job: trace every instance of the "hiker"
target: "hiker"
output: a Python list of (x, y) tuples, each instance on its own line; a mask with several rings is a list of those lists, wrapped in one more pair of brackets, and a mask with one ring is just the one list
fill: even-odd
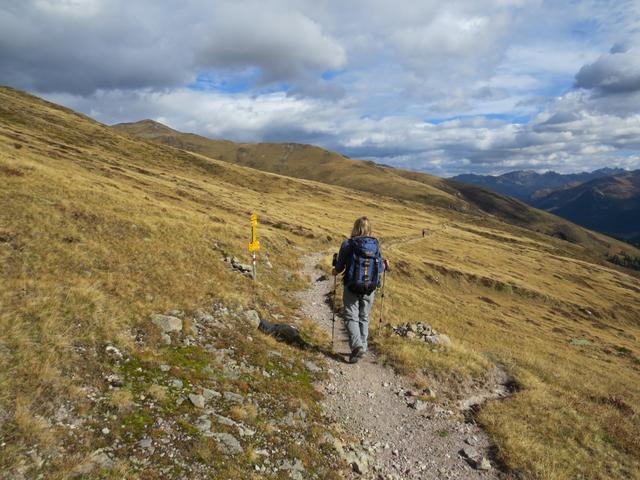
[(351, 352), (348, 363), (356, 363), (367, 352), (368, 326), (368, 317), (372, 307), (375, 291), (379, 284), (383, 272), (389, 269), (389, 262), (381, 256), (378, 240), (371, 236), (371, 226), (367, 217), (360, 217), (355, 221), (350, 238), (344, 241), (341, 246), (332, 272), (334, 276), (344, 271), (343, 281), (344, 287), (343, 293), (344, 319), (348, 333)]

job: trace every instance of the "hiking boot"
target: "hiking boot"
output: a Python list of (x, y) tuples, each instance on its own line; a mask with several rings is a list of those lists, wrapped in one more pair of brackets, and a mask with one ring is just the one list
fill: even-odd
[(357, 357), (360, 359), (364, 357), (366, 353), (366, 350), (362, 349), (359, 349), (361, 350), (357, 353)]
[(357, 363), (360, 358), (361, 358), (362, 353), (362, 349), (361, 347), (357, 347), (353, 349), (351, 353), (348, 361), (353, 364)]

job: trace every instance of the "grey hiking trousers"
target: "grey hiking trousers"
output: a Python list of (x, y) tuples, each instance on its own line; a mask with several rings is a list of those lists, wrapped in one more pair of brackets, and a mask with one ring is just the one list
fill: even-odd
[(368, 295), (358, 295), (352, 292), (345, 286), (343, 292), (344, 318), (349, 337), (349, 345), (352, 350), (358, 347), (362, 348), (363, 351), (367, 351), (368, 346), (367, 342), (368, 336), (369, 321), (368, 317), (372, 307), (375, 294), (375, 291)]

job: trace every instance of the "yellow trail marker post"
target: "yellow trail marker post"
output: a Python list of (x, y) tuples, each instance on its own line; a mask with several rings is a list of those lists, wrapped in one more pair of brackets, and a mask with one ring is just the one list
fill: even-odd
[(257, 277), (257, 262), (256, 253), (260, 248), (260, 244), (257, 238), (257, 216), (255, 213), (251, 215), (251, 241), (248, 245), (248, 249), (251, 253), (252, 259), (252, 277), (255, 281)]

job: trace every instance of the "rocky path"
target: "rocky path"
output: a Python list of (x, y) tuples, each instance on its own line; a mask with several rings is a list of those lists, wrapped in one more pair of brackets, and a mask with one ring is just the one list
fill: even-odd
[[(500, 474), (488, 462), (489, 439), (476, 425), (460, 421), (459, 415), (438, 406), (437, 402), (417, 402), (411, 406), (415, 399), (406, 394), (412, 390), (410, 382), (379, 363), (374, 352), (370, 352), (356, 365), (344, 363), (349, 351), (346, 332), (341, 318), (336, 317), (336, 335), (334, 350), (338, 355), (328, 358), (331, 376), (321, 386), (326, 396), (323, 406), (327, 415), (344, 428), (345, 432), (356, 440), (356, 445), (345, 447), (345, 456), (362, 479), (500, 479)], [(333, 278), (325, 279), (320, 271), (315, 267), (322, 258), (321, 253), (304, 258), (304, 271), (312, 280), (311, 287), (300, 295), (302, 313), (313, 319), (330, 332), (332, 324), (332, 311), (326, 300), (333, 288)], [(379, 317), (379, 298), (374, 305), (371, 320)]]

